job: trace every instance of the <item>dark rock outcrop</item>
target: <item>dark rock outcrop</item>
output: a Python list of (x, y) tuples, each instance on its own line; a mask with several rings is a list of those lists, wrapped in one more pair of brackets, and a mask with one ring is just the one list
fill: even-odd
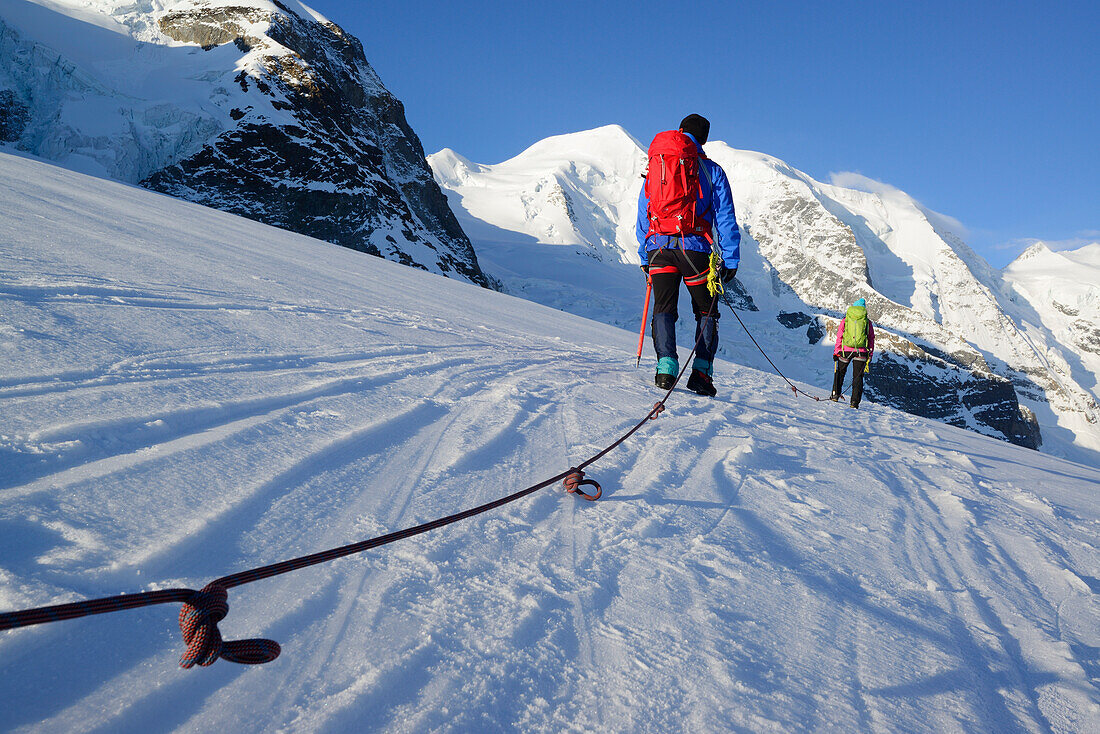
[(12, 89), (0, 90), (0, 141), (7, 142), (17, 141), (23, 133), (29, 120), (29, 110), (27, 106)]
[[(366, 60), (361, 43), (333, 24), (304, 19), (279, 3), (281, 12), (269, 15), (252, 7), (195, 8), (167, 13), (158, 20), (161, 31), (177, 40), (209, 47), (229, 42), (262, 56), (262, 75), (240, 72), (234, 81), (258, 104), (232, 113), (237, 123), (194, 154), (143, 179), (143, 186), (416, 267), (459, 276), (483, 286), (491, 285), (478, 266), (475, 253), (432, 176), (418, 138), (407, 123), (401, 102), (386, 90)], [(249, 36), (249, 30), (265, 19), (269, 24), (264, 36)], [(286, 116), (275, 120), (267, 105)]]

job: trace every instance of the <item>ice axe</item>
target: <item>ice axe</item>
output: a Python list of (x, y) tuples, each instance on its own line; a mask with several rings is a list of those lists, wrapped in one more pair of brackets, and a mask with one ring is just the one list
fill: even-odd
[(648, 273), (646, 273), (647, 285), (645, 302), (643, 310), (643, 315), (640, 332), (638, 346), (636, 367), (640, 367), (640, 362), (643, 346), (649, 307), (651, 298), (652, 288), (652, 282)]

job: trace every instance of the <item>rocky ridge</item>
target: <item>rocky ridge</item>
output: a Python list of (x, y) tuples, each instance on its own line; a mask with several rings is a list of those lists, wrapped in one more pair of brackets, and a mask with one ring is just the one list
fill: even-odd
[(92, 3), (64, 3), (5, 10), (0, 16), (0, 135), (18, 149), (88, 172), (104, 175), (431, 271), (490, 287), (473, 250), (426, 165), (421, 144), (405, 119), (403, 105), (387, 90), (366, 59), (361, 42), (299, 2), (193, 0), (136, 4), (115, 0)]

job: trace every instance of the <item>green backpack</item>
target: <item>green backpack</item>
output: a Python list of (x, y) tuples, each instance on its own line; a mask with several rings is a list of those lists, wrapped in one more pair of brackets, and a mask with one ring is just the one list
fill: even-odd
[(852, 349), (866, 349), (868, 340), (868, 321), (866, 307), (852, 306), (847, 309), (845, 317), (845, 323), (842, 346)]

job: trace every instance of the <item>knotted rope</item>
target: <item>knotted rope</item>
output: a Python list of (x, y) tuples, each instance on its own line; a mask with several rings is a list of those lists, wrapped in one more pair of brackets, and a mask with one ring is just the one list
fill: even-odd
[(258, 638), (235, 641), (224, 641), (217, 625), (228, 613), (227, 590), (215, 582), (194, 593), (182, 606), (179, 615), (179, 624), (184, 641), (187, 647), (180, 659), (180, 667), (190, 668), (197, 664), (201, 666), (209, 666), (219, 658), (242, 664), (260, 664), (272, 661), (280, 654), (281, 649), (278, 643), (272, 640)]
[(224, 642), (217, 625), (228, 613), (227, 592), (224, 585), (214, 582), (198, 591), (184, 588), (129, 594), (0, 614), (0, 630), (10, 629), (168, 603), (182, 603), (179, 622), (186, 649), (180, 660), (181, 667), (188, 668), (197, 665), (208, 666), (219, 658), (243, 664), (257, 664), (272, 661), (279, 655), (280, 647), (275, 641), (263, 639), (250, 639)]

